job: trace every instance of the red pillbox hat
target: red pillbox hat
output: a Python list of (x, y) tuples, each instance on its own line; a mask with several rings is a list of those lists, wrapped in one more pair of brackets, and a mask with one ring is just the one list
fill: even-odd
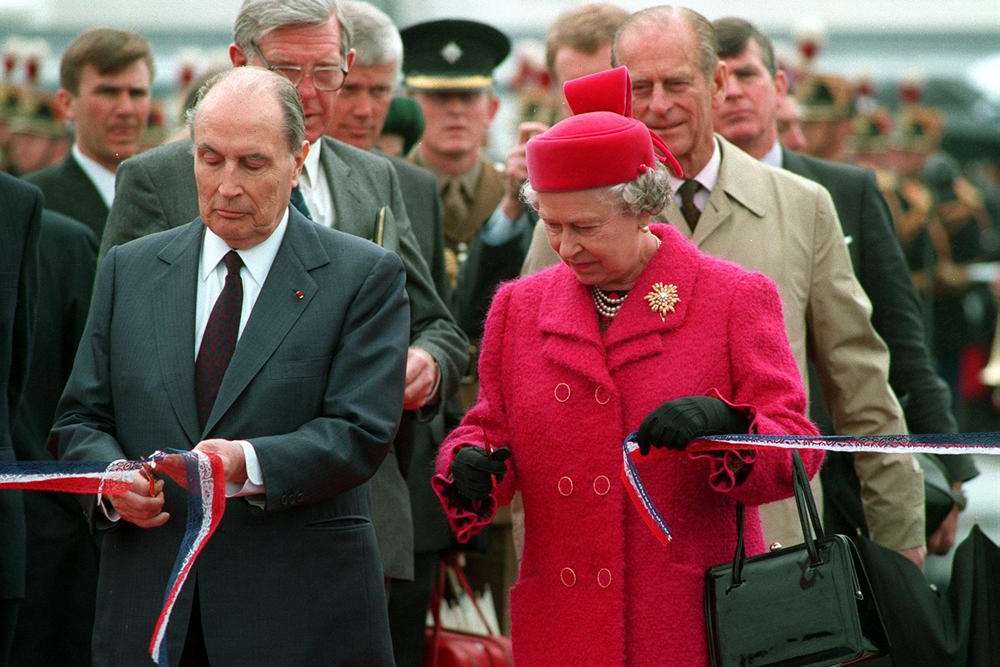
[[(666, 163), (677, 177), (683, 177), (683, 171), (667, 147), (638, 120), (628, 117), (631, 112), (631, 85), (626, 67), (619, 67), (569, 81), (564, 84), (564, 94), (574, 115), (561, 121), (548, 130), (531, 139), (526, 146), (528, 177), (533, 189), (538, 192), (574, 191), (613, 185), (633, 180), (660, 162)], [(661, 156), (656, 155), (654, 144), (660, 149)]]

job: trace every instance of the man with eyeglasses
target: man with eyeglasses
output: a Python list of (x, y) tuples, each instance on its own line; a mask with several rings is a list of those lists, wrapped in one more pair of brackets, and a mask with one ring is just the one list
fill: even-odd
[[(395, 444), (402, 460), (409, 459), (407, 480), (381, 473), (372, 479), (372, 510), (387, 579), (392, 578), (389, 600), (389, 619), (395, 658), (398, 666), (420, 665), (424, 654), (426, 613), (441, 551), (451, 547), (452, 539), (440, 505), (430, 486), (430, 474), (438, 446), (446, 433), (442, 415), (422, 424), (405, 413)], [(339, 0), (340, 11), (351, 26), (356, 57), (349, 76), (336, 99), (329, 135), (363, 150), (373, 151), (385, 122), (392, 96), (399, 79), (403, 56), (402, 40), (390, 17), (369, 3), (356, 0)], [(434, 174), (399, 158), (390, 158), (399, 178), (402, 194), (413, 229), (440, 295), (450, 292), (444, 267), (443, 217)], [(406, 512), (398, 511), (401, 504)]]
[[(411, 310), (410, 344), (406, 363), (404, 409), (429, 420), (453, 391), (468, 364), (468, 343), (439, 296), (407, 214), (396, 172), (388, 160), (322, 135), (335, 124), (336, 102), (355, 57), (335, 0), (244, 0), (234, 24), (234, 43), (228, 48), (232, 65), (266, 67), (295, 83), (305, 115), (305, 138), (311, 144), (297, 188), (292, 192), (291, 203), (316, 223), (369, 239), (399, 254), (407, 271), (406, 288)], [(184, 225), (198, 215), (191, 143), (185, 140), (161, 146), (123, 163), (118, 173), (115, 201), (102, 242), (101, 257), (112, 247), (147, 234)], [(391, 451), (377, 474), (400, 475), (395, 455)]]

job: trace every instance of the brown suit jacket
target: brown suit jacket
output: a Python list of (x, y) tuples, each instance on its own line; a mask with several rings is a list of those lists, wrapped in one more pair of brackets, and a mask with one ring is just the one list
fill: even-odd
[[(674, 203), (665, 217), (705, 252), (736, 262), (745, 268), (763, 273), (776, 281), (781, 296), (788, 337), (804, 382), (808, 385), (807, 356), (813, 357), (837, 434), (856, 435), (906, 433), (906, 425), (900, 405), (888, 384), (889, 357), (886, 347), (870, 324), (871, 304), (854, 276), (846, 244), (830, 195), (819, 185), (785, 171), (769, 168), (718, 136), (722, 156), (719, 177), (693, 234)], [(858, 454), (855, 458), (865, 514), (873, 540), (896, 550), (924, 544), (923, 476), (911, 455)], [(802, 541), (793, 502), (789, 500), (760, 508), (768, 540), (787, 545)], [(524, 268), (530, 272), (558, 260), (546, 242), (543, 227), (539, 223)]]

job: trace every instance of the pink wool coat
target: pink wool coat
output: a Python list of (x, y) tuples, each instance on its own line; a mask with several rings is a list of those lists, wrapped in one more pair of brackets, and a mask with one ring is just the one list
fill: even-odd
[[(746, 503), (747, 552), (754, 555), (766, 549), (755, 505), (792, 495), (790, 453), (774, 449), (694, 457), (680, 451), (638, 467), (647, 487), (673, 532), (673, 541), (665, 547), (655, 539), (631, 503), (621, 480), (623, 439), (658, 405), (673, 398), (713, 393), (749, 412), (753, 433), (816, 433), (805, 414), (806, 398), (786, 337), (777, 290), (768, 278), (703, 254), (669, 226), (653, 225), (652, 231), (663, 240), (610, 327), (602, 334), (590, 293), (564, 264), (500, 287), (487, 318), (479, 367), (481, 384), (478, 401), (440, 447), (434, 484), (455, 533), (466, 538), (489, 524), (494, 510), (520, 489), (524, 503), (525, 543), (518, 580), (511, 592), (512, 640), (517, 665), (696, 666), (708, 663), (703, 614), (703, 579), (706, 568), (731, 559), (736, 540), (735, 502)], [(478, 516), (452, 502), (450, 464), (458, 448), (467, 445), (511, 447), (507, 473)], [(643, 298), (657, 282), (676, 285), (679, 302), (663, 321)], [(822, 452), (801, 452), (811, 476), (822, 461)], [(742, 484), (735, 483), (736, 461), (752, 465)]]

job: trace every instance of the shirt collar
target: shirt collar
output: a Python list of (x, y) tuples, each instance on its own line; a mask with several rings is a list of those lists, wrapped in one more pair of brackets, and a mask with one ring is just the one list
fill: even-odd
[[(249, 273), (258, 285), (263, 285), (286, 231), (289, 214), (286, 208), (281, 221), (268, 238), (255, 246), (237, 251)], [(200, 273), (200, 279), (205, 282), (231, 248), (226, 242), (206, 227), (202, 250)]]
[(303, 172), (306, 178), (307, 187), (314, 188), (318, 177), (320, 166), (320, 155), (322, 147), (322, 136), (309, 146), (309, 151), (304, 162), (303, 168)]
[(767, 165), (778, 169), (782, 169), (783, 153), (781, 143), (775, 140), (775, 142), (769, 151), (761, 157), (760, 161)]
[[(718, 181), (721, 163), (721, 155), (718, 140), (713, 137), (713, 152), (711, 158), (702, 170), (692, 178), (686, 180), (696, 180), (704, 189), (710, 193), (715, 187)], [(672, 190), (676, 193), (685, 180), (675, 177), (672, 172), (668, 172), (668, 176)]]
[(71, 149), (72, 155), (84, 172), (91, 180), (106, 205), (110, 209), (114, 200), (115, 184), (115, 173), (94, 160), (83, 154), (76, 142), (74, 142)]

